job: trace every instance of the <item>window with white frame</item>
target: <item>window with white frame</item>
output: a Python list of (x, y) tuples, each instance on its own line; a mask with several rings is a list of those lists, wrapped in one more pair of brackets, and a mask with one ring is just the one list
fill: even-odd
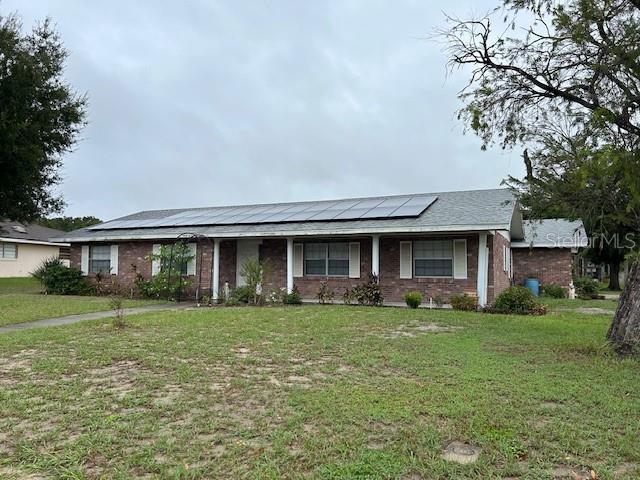
[(111, 269), (111, 249), (110, 245), (92, 245), (89, 250), (89, 273), (104, 273), (109, 274)]
[(304, 266), (305, 275), (334, 276), (349, 276), (349, 243), (331, 243), (307, 243), (304, 247)]
[(422, 240), (413, 242), (414, 275), (417, 277), (453, 277), (453, 240)]
[(0, 245), (0, 259), (17, 259), (17, 244), (13, 243), (5, 243), (3, 241)]

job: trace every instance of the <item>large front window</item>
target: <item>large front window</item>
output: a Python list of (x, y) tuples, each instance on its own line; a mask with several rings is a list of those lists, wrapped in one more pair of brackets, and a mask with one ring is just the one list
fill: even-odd
[(425, 240), (423, 241), (415, 241), (413, 245), (414, 259), (414, 271), (416, 277), (453, 277), (453, 240)]
[(305, 275), (336, 276), (349, 276), (349, 243), (344, 243), (307, 243), (304, 250), (305, 260)]
[(13, 243), (0, 243), (0, 259), (17, 259), (17, 244)]
[(90, 247), (89, 262), (89, 273), (100, 273), (109, 274), (111, 269), (110, 261), (111, 257), (111, 247), (108, 245), (96, 245)]

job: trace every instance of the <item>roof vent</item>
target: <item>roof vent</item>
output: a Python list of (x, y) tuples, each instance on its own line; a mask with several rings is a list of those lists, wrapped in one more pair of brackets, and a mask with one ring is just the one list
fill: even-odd
[(26, 234), (27, 232), (27, 231), (23, 226), (19, 225), (13, 225), (12, 227), (14, 231), (18, 232), (19, 233)]

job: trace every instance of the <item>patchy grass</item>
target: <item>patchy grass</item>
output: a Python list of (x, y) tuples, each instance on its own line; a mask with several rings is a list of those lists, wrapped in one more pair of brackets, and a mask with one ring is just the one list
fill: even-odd
[[(608, 317), (562, 311), (538, 318), (441, 311), (335, 306), (304, 306), (285, 308), (225, 308), (153, 313), (128, 318), (131, 327), (116, 331), (107, 320), (6, 334), (0, 343), (0, 476), (20, 478), (32, 473), (59, 478), (390, 478), (425, 479), (552, 478), (552, 474), (581, 475), (593, 469), (599, 479), (637, 478), (640, 450), (639, 442), (640, 380), (638, 360), (616, 358), (603, 343)], [(464, 465), (444, 461), (440, 454), (455, 441), (481, 448), (478, 462)]]
[[(45, 295), (17, 293), (0, 295), (0, 326), (68, 315), (108, 310), (112, 309), (108, 298), (104, 297), (76, 296)], [(124, 300), (124, 308), (140, 306), (162, 302), (143, 300)]]
[(0, 278), (0, 295), (4, 294), (23, 293), (39, 293), (43, 290), (38, 280), (32, 277), (10, 277), (8, 278)]
[(557, 299), (546, 297), (540, 297), (540, 302), (548, 305), (551, 309), (556, 311), (561, 310), (593, 309), (599, 309), (608, 310), (612, 313), (615, 312), (619, 302), (613, 299), (593, 299), (589, 300), (577, 299), (569, 300), (571, 299)]

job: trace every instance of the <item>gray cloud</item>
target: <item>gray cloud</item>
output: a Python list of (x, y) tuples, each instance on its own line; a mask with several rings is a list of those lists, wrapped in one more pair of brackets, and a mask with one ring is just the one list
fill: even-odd
[(433, 2), (415, 1), (377, 2), (370, 1), (322, 2), (277, 1), (103, 2), (33, 0), (29, 2), (4, 0), (0, 5), (3, 12), (17, 10), (26, 25), (51, 15), (70, 53), (66, 78), (79, 90), (89, 93), (89, 124), (77, 149), (65, 159), (63, 193), (68, 203), (67, 214), (111, 218), (142, 209), (229, 204), (494, 187), (508, 174), (522, 172), (517, 153), (480, 152), (480, 143), (454, 118), (460, 105), (455, 95), (467, 79), (463, 72), (445, 79), (445, 58), (436, 42), (423, 39), (444, 21), (442, 10), (463, 15), (496, 5), (494, 0)]

